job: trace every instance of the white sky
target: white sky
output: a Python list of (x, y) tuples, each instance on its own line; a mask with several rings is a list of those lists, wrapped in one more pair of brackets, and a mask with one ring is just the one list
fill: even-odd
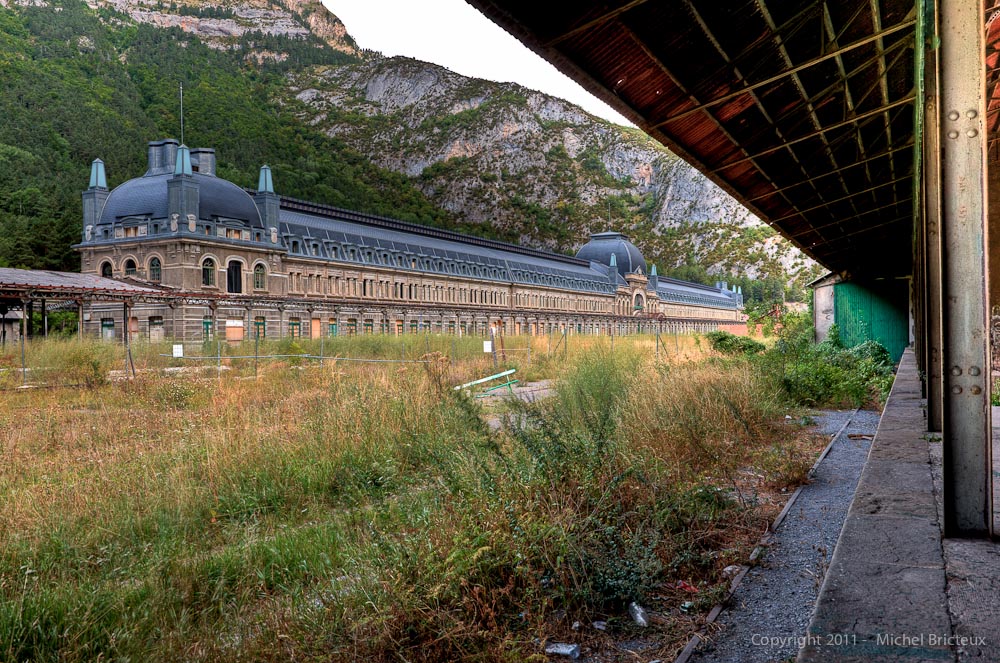
[(593, 114), (617, 123), (631, 126), (630, 122), (530, 50), (463, 0), (323, 0), (323, 4), (343, 21), (348, 31), (362, 48), (378, 51), (388, 56), (401, 55), (441, 65), (459, 74), (502, 82), (512, 81), (529, 88), (571, 101)]

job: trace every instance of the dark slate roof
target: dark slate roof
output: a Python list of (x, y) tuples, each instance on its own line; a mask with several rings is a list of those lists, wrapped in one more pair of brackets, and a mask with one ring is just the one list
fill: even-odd
[[(416, 225), (385, 218), (322, 206), (302, 204), (298, 201), (283, 199), (279, 232), (284, 237), (285, 248), (292, 249), (291, 241), (301, 241), (300, 254), (326, 258), (351, 259), (344, 252), (353, 248), (361, 254), (355, 257), (359, 261), (412, 269), (412, 260), (417, 259), (417, 271), (453, 273), (491, 280), (536, 284), (581, 291), (611, 292), (607, 266), (567, 256)], [(449, 264), (457, 264), (470, 272), (446, 272)], [(312, 244), (316, 244), (319, 252), (312, 254)], [(332, 247), (336, 247), (338, 255), (331, 255)], [(370, 250), (373, 259), (366, 259)]]
[(662, 302), (702, 305), (711, 307), (732, 309), (737, 308), (742, 304), (742, 296), (727, 290), (701, 284), (678, 280), (667, 277), (658, 277), (657, 292)]
[[(129, 180), (112, 190), (100, 216), (99, 224), (113, 224), (115, 220), (128, 216), (148, 217), (152, 219), (166, 219), (168, 214), (168, 200), (167, 181), (172, 177), (172, 173), (158, 173)], [(246, 221), (255, 227), (263, 227), (254, 201), (246, 191), (227, 180), (195, 172), (192, 176), (199, 187), (199, 215), (203, 220), (218, 216)]]
[(609, 266), (612, 253), (616, 257), (619, 274), (623, 276), (630, 273), (634, 273), (639, 269), (644, 275), (647, 269), (646, 262), (638, 248), (622, 233), (610, 231), (591, 235), (591, 240), (578, 251), (577, 258), (598, 262)]

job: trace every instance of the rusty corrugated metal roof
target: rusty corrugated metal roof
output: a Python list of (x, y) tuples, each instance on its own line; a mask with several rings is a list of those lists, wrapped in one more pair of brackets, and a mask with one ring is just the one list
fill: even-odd
[(94, 275), (42, 270), (27, 270), (8, 268), (0, 268), (0, 295), (17, 291), (36, 291), (40, 297), (45, 291), (62, 292), (73, 291), (81, 294), (125, 296), (131, 295), (142, 296), (164, 294), (161, 290), (139, 286)]
[(914, 108), (914, 52), (915, 12), (913, 0), (852, 0), (846, 3), (809, 0), (632, 0), (628, 1), (558, 0), (546, 4), (544, 12), (530, 0), (466, 0), (693, 165), (803, 249), (831, 269), (873, 276), (908, 274), (911, 268)]

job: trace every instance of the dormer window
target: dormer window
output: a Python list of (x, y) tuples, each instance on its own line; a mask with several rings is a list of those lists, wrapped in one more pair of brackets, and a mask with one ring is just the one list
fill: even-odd
[(293, 240), (291, 244), (291, 251), (294, 253), (299, 253), (300, 251), (300, 244), (298, 240)]

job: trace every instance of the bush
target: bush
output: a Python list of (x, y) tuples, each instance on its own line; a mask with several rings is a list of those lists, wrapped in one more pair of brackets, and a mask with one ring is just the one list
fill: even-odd
[(775, 352), (784, 354), (781, 375), (781, 382), (787, 395), (795, 402), (809, 406), (847, 406), (860, 407), (867, 406), (880, 407), (887, 397), (893, 381), (893, 364), (887, 349), (876, 341), (869, 341), (845, 351), (826, 341), (822, 343), (797, 347), (778, 344)]
[(748, 337), (741, 337), (725, 331), (714, 331), (705, 334), (713, 350), (722, 354), (729, 355), (753, 355), (758, 354), (766, 349), (765, 345)]
[(893, 361), (889, 352), (885, 347), (876, 341), (869, 340), (848, 350), (851, 355), (859, 360), (870, 360), (874, 365), (891, 369), (893, 365)]

